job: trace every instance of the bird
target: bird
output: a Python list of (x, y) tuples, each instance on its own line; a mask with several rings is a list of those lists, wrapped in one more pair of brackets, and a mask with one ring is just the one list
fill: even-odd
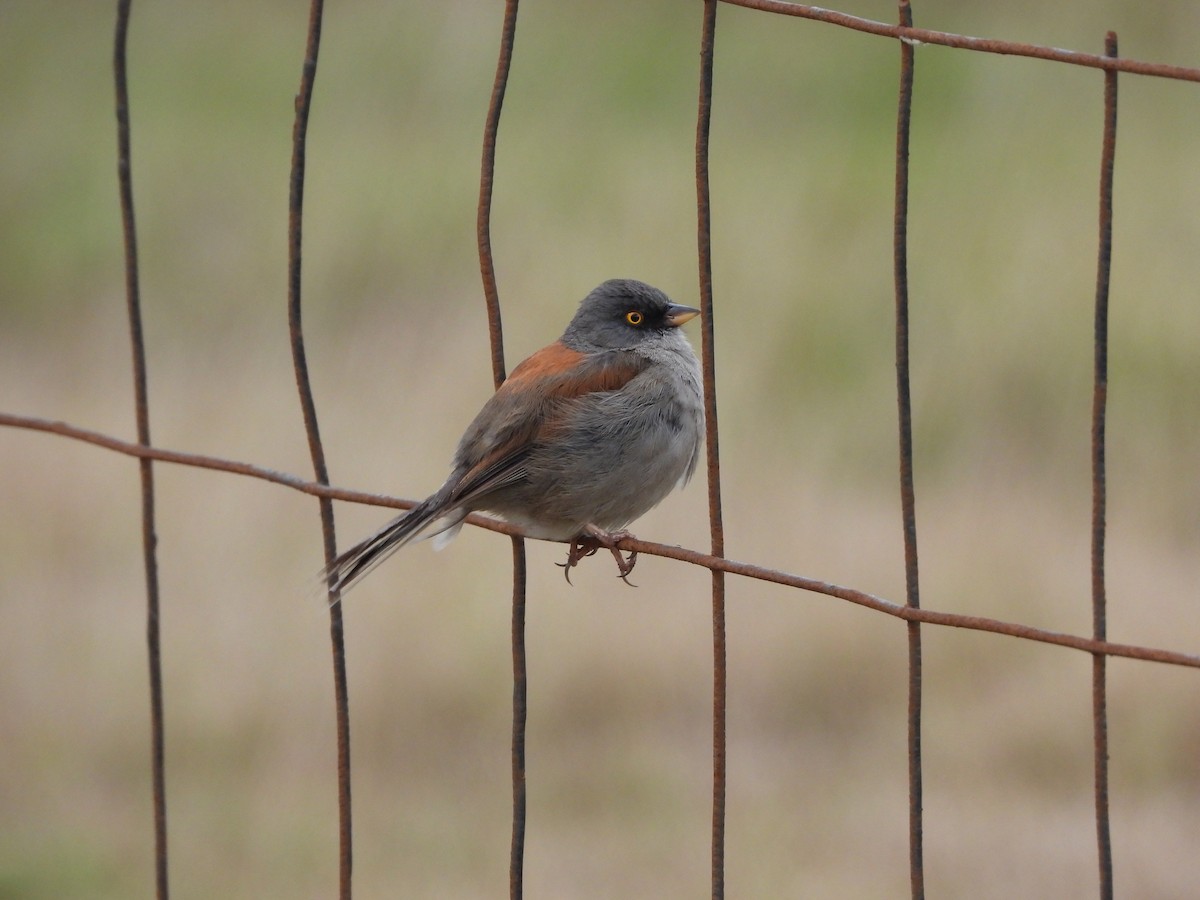
[(695, 308), (674, 303), (663, 291), (635, 279), (610, 279), (586, 294), (560, 338), (522, 361), (483, 406), (458, 442), (449, 477), (435, 493), (337, 557), (321, 572), (326, 585), (336, 596), (346, 591), (399, 548), (430, 537), (438, 550), (456, 536), (469, 513), (487, 511), (521, 528), (527, 537), (571, 542), (564, 573), (570, 582), (570, 569), (602, 547), (610, 551), (625, 582), (636, 561), (636, 551), (624, 558), (616, 544), (632, 536), (625, 527), (662, 501), (675, 488), (684, 486), (696, 470), (704, 435), (704, 404), (700, 363), (680, 327), (701, 312)]

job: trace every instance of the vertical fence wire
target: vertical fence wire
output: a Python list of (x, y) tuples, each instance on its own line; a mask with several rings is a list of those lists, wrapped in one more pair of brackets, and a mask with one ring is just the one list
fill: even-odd
[[(907, 268), (907, 236), (910, 130), (915, 54), (913, 44), (902, 39), (900, 43), (901, 62), (896, 137), (894, 236), (895, 327), (899, 446), (899, 468), (905, 565), (906, 605), (915, 608), (920, 606), (913, 464), (912, 418), (909, 367), (909, 306)], [(908, 651), (908, 733), (910, 890), (914, 900), (924, 897), (921, 729), (922, 695), (922, 656), (920, 622), (907, 622)], [(912, 11), (908, 0), (899, 0), (900, 26), (912, 27)]]
[(518, 9), (518, 0), (506, 0), (501, 35), (499, 54), (484, 131), (476, 230), (478, 253), (485, 297), (494, 385), (497, 390), (506, 378), (501, 311), (491, 244), (490, 228), (497, 134), (511, 66)]
[(527, 709), (527, 675), (525, 653), (525, 623), (527, 571), (524, 539), (513, 537), (512, 542), (513, 574), (512, 579), (512, 605), (511, 628), (513, 673), (511, 755), (512, 800), (512, 818), (510, 844), (509, 887), (511, 900), (519, 900), (523, 895), (523, 873), (526, 818), (526, 787), (525, 748)]
[[(1093, 638), (1106, 641), (1105, 544), (1106, 526), (1106, 429), (1108, 326), (1108, 309), (1112, 246), (1113, 190), (1117, 117), (1117, 70), (1107, 70), (1105, 74), (1104, 121), (1099, 194), (1099, 242), (1094, 317), (1094, 379), (1092, 413), (1092, 483), (1091, 562)], [(1110, 900), (1113, 896), (1113, 867), (1109, 815), (1106, 655), (1098, 653), (1093, 655), (1092, 685), (1093, 691), (1094, 787), (1100, 898)], [(1116, 57), (1118, 53), (1116, 33), (1108, 32), (1104, 48), (1107, 56)]]
[[(141, 314), (138, 255), (132, 184), (131, 134), (127, 77), (127, 39), (132, 0), (119, 0), (113, 54), (118, 144), (118, 178), (123, 234), (127, 311), (131, 344), (136, 426), (139, 444), (148, 448), (151, 444), (146, 356)], [(151, 715), (151, 768), (154, 832), (156, 896), (161, 900), (169, 897), (165, 774), (165, 732), (159, 613), (160, 598), (156, 548), (155, 503), (152, 461), (143, 457), (139, 462), (146, 598), (146, 627)]]
[[(477, 217), (477, 241), (481, 275), (485, 296), (494, 384), (497, 389), (506, 378), (501, 311), (490, 238), (491, 207), (497, 133), (512, 60), (519, 0), (506, 0), (499, 54), (488, 112), (485, 123)], [(527, 674), (525, 644), (527, 573), (525, 543), (521, 537), (511, 538), (513, 567), (511, 632), (513, 678), (511, 752), (512, 807), (509, 876), (510, 899), (517, 900), (523, 896), (523, 872), (526, 819), (526, 788), (525, 747), (527, 712)]]
[[(303, 203), (307, 129), (315, 80), (323, 14), (323, 0), (312, 0), (300, 87), (295, 99), (292, 160), (290, 174), (288, 233), (288, 297), (287, 306), (290, 342), (301, 409), (316, 481), (324, 486), (330, 483), (308, 371), (302, 327), (301, 280)], [(337, 759), (337, 788), (339, 823), (339, 898), (349, 900), (352, 894), (352, 834), (349, 707), (342, 603), (336, 591), (331, 590), (329, 596), (330, 633), (334, 682)], [(327, 567), (337, 556), (332, 499), (320, 497), (319, 505), (325, 560)]]
[[(696, 171), (698, 256), (706, 437), (707, 485), (712, 556), (724, 557), (724, 541), (719, 460), (715, 366), (715, 346), (711, 254), (711, 220), (709, 170), (709, 143), (713, 81), (713, 67), (717, 1), (705, 0), (701, 39), (701, 65), (695, 152)], [(714, 900), (724, 897), (725, 859), (726, 749), (726, 705), (727, 697), (725, 580), (723, 571), (712, 569), (713, 682), (713, 761), (711, 847), (711, 889)]]

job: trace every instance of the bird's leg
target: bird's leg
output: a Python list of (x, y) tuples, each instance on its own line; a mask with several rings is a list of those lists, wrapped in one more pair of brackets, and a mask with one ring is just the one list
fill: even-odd
[(594, 554), (601, 548), (608, 549), (612, 554), (618, 565), (619, 577), (632, 587), (627, 576), (632, 572), (637, 558), (637, 551), (631, 551), (628, 557), (623, 557), (617, 545), (620, 541), (634, 537), (630, 532), (623, 530), (612, 532), (607, 532), (589, 523), (580, 535), (576, 536), (571, 542), (566, 563), (558, 564), (564, 568), (564, 574), (570, 584), (569, 571), (583, 559)]

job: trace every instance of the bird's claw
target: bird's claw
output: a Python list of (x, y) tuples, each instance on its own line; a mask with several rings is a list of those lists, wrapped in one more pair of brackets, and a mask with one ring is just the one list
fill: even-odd
[(586, 530), (571, 541), (566, 562), (555, 565), (564, 568), (564, 576), (570, 585), (570, 570), (583, 559), (593, 555), (601, 548), (608, 549), (616, 561), (619, 572), (618, 577), (630, 586), (637, 587), (627, 579), (636, 564), (637, 551), (630, 551), (628, 558), (622, 555), (617, 545), (620, 541), (634, 537), (628, 531), (622, 531), (610, 533), (589, 525)]
[(566, 562), (555, 564), (564, 569), (564, 576), (569, 584), (573, 584), (570, 578), (570, 570), (578, 564), (582, 559), (595, 554), (599, 548), (599, 543), (590, 542), (585, 537), (581, 536), (571, 541)]

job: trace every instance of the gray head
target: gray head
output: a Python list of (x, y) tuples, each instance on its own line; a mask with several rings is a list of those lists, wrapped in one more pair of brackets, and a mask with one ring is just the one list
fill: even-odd
[(612, 279), (601, 284), (585, 297), (562, 337), (563, 343), (574, 349), (632, 349), (645, 341), (657, 338), (688, 321), (700, 312), (696, 309), (673, 303), (663, 291), (639, 281), (628, 279)]

